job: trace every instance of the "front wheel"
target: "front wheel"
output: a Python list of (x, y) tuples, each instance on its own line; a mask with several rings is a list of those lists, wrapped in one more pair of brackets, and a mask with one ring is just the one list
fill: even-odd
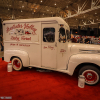
[(13, 58), (12, 61), (12, 66), (14, 70), (19, 71), (23, 69), (23, 65), (21, 60), (18, 58)]
[(80, 69), (79, 74), (80, 75), (86, 76), (85, 77), (85, 83), (88, 85), (95, 85), (99, 83), (100, 79), (100, 72), (96, 67), (89, 65), (87, 66), (85, 66)]

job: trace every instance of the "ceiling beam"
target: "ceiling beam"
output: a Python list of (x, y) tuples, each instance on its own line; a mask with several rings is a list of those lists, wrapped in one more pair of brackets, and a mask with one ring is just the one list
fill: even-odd
[(95, 7), (94, 7), (90, 9), (86, 10), (80, 12), (69, 16), (63, 19), (65, 19), (75, 17), (79, 15), (87, 13), (94, 10), (100, 9), (100, 5)]

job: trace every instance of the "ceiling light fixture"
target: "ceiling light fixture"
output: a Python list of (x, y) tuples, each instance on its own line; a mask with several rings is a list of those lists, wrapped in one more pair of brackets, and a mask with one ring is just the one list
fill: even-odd
[(9, 7), (8, 10), (10, 10)]
[(41, 1), (42, 3), (42, 0)]
[(92, 2), (93, 6), (95, 3), (96, 2)]
[(34, 11), (35, 12), (36, 12), (35, 8)]
[(21, 12), (23, 12), (22, 9)]
[(68, 6), (65, 7), (68, 8)]
[(24, 6), (23, 4), (22, 9)]
[(53, 4), (56, 5), (56, 4), (57, 3)]

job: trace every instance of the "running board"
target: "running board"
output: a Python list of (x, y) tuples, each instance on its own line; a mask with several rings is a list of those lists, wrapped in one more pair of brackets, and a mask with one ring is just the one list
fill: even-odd
[(67, 74), (72, 76), (72, 74), (67, 70), (55, 70), (59, 72), (67, 73)]
[[(59, 69), (49, 68), (45, 67), (41, 66), (43, 67), (38, 66), (34, 68), (38, 68), (45, 69), (56, 71), (64, 73), (68, 73), (67, 74), (72, 76), (72, 75), (69, 71), (65, 69), (66, 70)], [(32, 67), (31, 65), (30, 67)]]

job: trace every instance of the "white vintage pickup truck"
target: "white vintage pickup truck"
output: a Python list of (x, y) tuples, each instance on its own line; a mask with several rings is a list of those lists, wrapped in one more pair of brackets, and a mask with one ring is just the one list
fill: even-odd
[(50, 18), (46, 18), (28, 19), (12, 20), (4, 21), (3, 24), (4, 47), (4, 60), (8, 62), (11, 61), (12, 61), (13, 69), (18, 71), (23, 69), (24, 67), (35, 66), (33, 67), (48, 69), (57, 71), (69, 74), (69, 75), (73, 75), (75, 69), (79, 69), (79, 75), (84, 75), (85, 77), (85, 83), (89, 85), (96, 85), (100, 80), (100, 46), (96, 45), (82, 44), (76, 43), (72, 43), (69, 41), (70, 37), (70, 29), (68, 25), (62, 18), (56, 17), (52, 17)]

